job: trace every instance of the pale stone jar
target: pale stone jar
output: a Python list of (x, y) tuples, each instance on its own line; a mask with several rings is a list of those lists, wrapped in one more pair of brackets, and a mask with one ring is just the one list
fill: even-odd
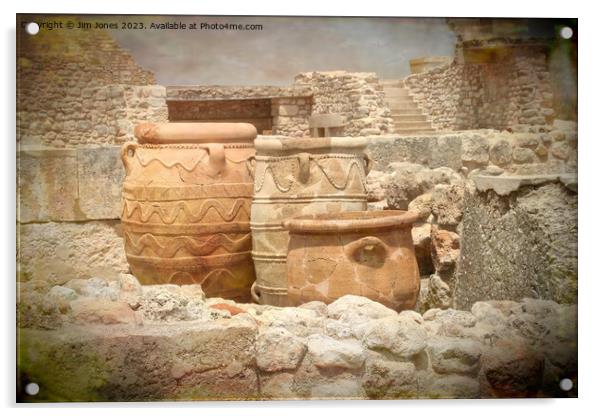
[(282, 220), (305, 214), (334, 213), (367, 209), (366, 176), (371, 166), (371, 160), (364, 152), (367, 143), (365, 138), (345, 137), (321, 138), (293, 138), (271, 137), (255, 139), (256, 157), (249, 162), (254, 173), (254, 192), (251, 210), (251, 227), (253, 239), (253, 257), (257, 279), (252, 291), (253, 297), (258, 303), (279, 306), (287, 306), (286, 258), (288, 243), (288, 233), (282, 225)]
[(411, 233), (412, 225), (419, 216), (412, 212), (392, 211), (369, 211), (303, 216), (283, 221), (290, 236), (287, 260), (288, 299), (292, 307), (311, 301), (330, 303), (345, 295), (355, 295), (367, 297), (397, 311), (411, 309), (415, 306), (420, 287), (420, 278)]

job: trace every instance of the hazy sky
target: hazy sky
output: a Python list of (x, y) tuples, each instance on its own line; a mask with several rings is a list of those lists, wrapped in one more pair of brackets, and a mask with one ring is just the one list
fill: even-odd
[(155, 73), (159, 84), (170, 85), (211, 84), (234, 85), (289, 85), (298, 72), (336, 70), (376, 72), (381, 78), (401, 78), (409, 73), (409, 59), (429, 55), (453, 55), (455, 38), (443, 19), (427, 18), (357, 18), (271, 17), (163, 16), (145, 17), (126, 16), (118, 20), (135, 22), (142, 19), (148, 27), (151, 23), (179, 22), (263, 24), (263, 31), (156, 30), (115, 30), (111, 32), (120, 45), (130, 51), (138, 63)]

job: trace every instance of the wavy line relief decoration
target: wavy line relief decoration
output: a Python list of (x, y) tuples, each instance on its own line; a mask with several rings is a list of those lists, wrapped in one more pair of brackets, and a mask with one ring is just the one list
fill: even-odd
[[(362, 161), (354, 158), (348, 165), (346, 174), (341, 183), (337, 182), (332, 174), (328, 173), (330, 169), (315, 159), (310, 159), (310, 164), (312, 163), (316, 165), (332, 186), (336, 189), (341, 191), (346, 189), (351, 180), (351, 171), (354, 167), (358, 171), (364, 192), (366, 189), (366, 177), (364, 165)], [(269, 172), (277, 189), (282, 193), (287, 193), (291, 190), (295, 183), (294, 176), (294, 172), (291, 170), (287, 185), (282, 185), (279, 181), (278, 176), (274, 171), (272, 164), (268, 161), (265, 168), (261, 173), (260, 177), (256, 178), (254, 188), (255, 192), (260, 192), (264, 186), (267, 173)], [(328, 158), (332, 160), (337, 158)]]
[(181, 250), (185, 250), (190, 256), (207, 256), (222, 248), (231, 253), (242, 251), (246, 248), (250, 248), (251, 242), (251, 236), (250, 232), (237, 239), (233, 239), (222, 233), (212, 235), (208, 238), (200, 239), (187, 236), (167, 237), (170, 239), (162, 244), (152, 233), (145, 233), (137, 238), (130, 232), (125, 231), (124, 234), (124, 239), (132, 253), (138, 255), (142, 254), (145, 249), (149, 249), (157, 256), (163, 258), (173, 258)]
[[(192, 159), (187, 163), (181, 160), (181, 156), (174, 154), (173, 157), (179, 159), (172, 162), (165, 161), (166, 155), (164, 152), (159, 158), (153, 151), (153, 155), (144, 155), (144, 149), (148, 146), (144, 146), (135, 152), (134, 156), (141, 166), (145, 168), (150, 166), (153, 162), (157, 162), (167, 169), (171, 169), (175, 167), (182, 168), (188, 172), (192, 172), (198, 169), (205, 171), (204, 166), (209, 158), (208, 151), (202, 147), (196, 147), (191, 149), (199, 152), (200, 156), (196, 159)], [(230, 162), (236, 164), (241, 164), (246, 162), (248, 158), (246, 155), (237, 159), (227, 155), (225, 159)], [(149, 150), (155, 150), (160, 147), (154, 146), (149, 148)]]
[(122, 218), (129, 219), (138, 211), (140, 214), (140, 221), (144, 223), (148, 222), (153, 215), (157, 215), (163, 224), (173, 224), (182, 212), (186, 215), (187, 222), (194, 223), (202, 221), (209, 211), (212, 210), (225, 222), (231, 222), (241, 214), (244, 219), (248, 219), (250, 215), (250, 210), (247, 206), (251, 201), (247, 198), (240, 198), (235, 201), (233, 206), (229, 209), (217, 200), (205, 200), (197, 211), (189, 207), (189, 201), (179, 201), (172, 207), (165, 207), (159, 206), (156, 202), (151, 204), (143, 202), (124, 199), (122, 206)]

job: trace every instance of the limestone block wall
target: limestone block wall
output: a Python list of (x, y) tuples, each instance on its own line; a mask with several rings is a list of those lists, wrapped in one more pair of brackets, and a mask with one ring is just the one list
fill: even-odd
[(312, 113), (319, 114), (337, 113), (343, 116), (346, 121), (344, 135), (353, 136), (385, 134), (393, 131), (393, 120), (389, 117), (390, 111), (384, 100), (384, 92), (375, 73), (354, 73), (343, 71), (333, 71), (331, 72), (308, 72), (298, 74), (295, 78), (295, 85), (301, 85), (310, 87), (313, 93)]
[(63, 282), (75, 277), (86, 278), (98, 275), (110, 276), (129, 270), (125, 257), (119, 220), (121, 207), (120, 198), (124, 171), (121, 163), (119, 146), (99, 147), (21, 149), (17, 155), (18, 179), (17, 194), (17, 254), (18, 276), (20, 280), (40, 279), (55, 282)]
[(484, 128), (504, 129), (513, 128), (517, 125), (540, 125), (552, 122), (554, 115), (552, 89), (550, 83), (550, 75), (547, 67), (545, 54), (540, 52), (531, 53), (527, 52), (506, 57), (502, 60), (491, 63), (453, 63), (418, 74), (411, 75), (404, 79), (404, 84), (409, 90), (415, 101), (431, 119), (434, 126), (441, 130), (460, 130)]

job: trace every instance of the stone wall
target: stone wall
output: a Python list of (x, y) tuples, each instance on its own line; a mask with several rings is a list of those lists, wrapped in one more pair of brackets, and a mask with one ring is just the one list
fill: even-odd
[[(221, 106), (222, 101), (232, 100), (237, 102), (238, 109), (234, 108), (230, 114), (224, 114), (222, 119), (245, 118), (236, 114), (246, 114), (244, 106), (252, 104), (246, 100), (270, 99), (272, 103), (272, 134), (285, 135), (296, 137), (310, 136), (309, 120), (310, 114), (321, 114), (336, 113), (341, 115), (345, 121), (343, 135), (350, 136), (385, 134), (393, 130), (393, 122), (389, 115), (390, 111), (385, 103), (383, 89), (374, 73), (354, 73), (342, 71), (320, 72), (302, 73), (296, 76), (293, 86), (287, 87), (265, 86), (197, 86), (167, 87), (167, 99), (171, 120), (187, 120), (188, 108), (200, 106), (204, 108)], [(204, 116), (195, 119), (201, 120)]]
[(133, 129), (140, 121), (167, 121), (167, 107), (165, 101), (165, 88), (161, 86), (136, 86), (116, 84), (107, 86), (89, 87), (82, 85), (66, 88), (59, 88), (51, 84), (44, 84), (37, 88), (35, 93), (31, 91), (22, 91), (17, 116), (17, 141), (23, 146), (72, 147), (119, 144), (134, 139)]
[[(577, 307), (539, 300), (476, 302), (469, 311), (431, 309), (422, 314), (410, 311), (396, 312), (366, 298), (347, 295), (328, 305), (313, 301), (294, 309), (236, 303), (217, 298), (206, 300), (199, 285), (179, 286), (171, 285), (141, 286), (132, 275), (121, 275), (114, 280), (78, 279), (54, 286), (38, 281), (23, 284), (18, 312), (20, 331), (17, 396), (24, 401), (100, 401), (195, 400), (476, 398), (517, 397), (577, 397), (577, 387), (567, 393), (560, 389), (559, 381), (566, 378), (577, 380)], [(23, 389), (30, 381), (39, 384), (40, 394), (27, 397)]]
[(18, 176), (17, 199), (17, 254), (18, 276), (20, 280), (40, 279), (55, 282), (63, 282), (75, 277), (86, 278), (97, 275), (110, 276), (129, 270), (125, 257), (119, 220), (121, 207), (120, 198), (124, 172), (118, 146), (101, 147), (53, 148), (21, 149), (17, 155)]
[(282, 135), (292, 137), (306, 137), (310, 136), (309, 123), (309, 117), (312, 112), (312, 97), (284, 97), (274, 99), (272, 105), (272, 111), (273, 121), (272, 134), (277, 135)]
[[(432, 136), (373, 136), (368, 149), (376, 162), (368, 177), (369, 209), (396, 209), (417, 211), (420, 216), (412, 231), (421, 277), (421, 293), (416, 310), (424, 311), (429, 308), (470, 307), (476, 300), (499, 299), (504, 293), (516, 300), (526, 296), (551, 299), (561, 302), (575, 302), (575, 268), (570, 265), (576, 257), (576, 233), (555, 231), (562, 224), (568, 226), (567, 218), (577, 221), (576, 198), (556, 199), (554, 203), (544, 203), (546, 194), (531, 199), (542, 204), (537, 215), (529, 216), (522, 204), (508, 202), (516, 199), (503, 198), (506, 215), (487, 205), (494, 200), (488, 194), (477, 198), (470, 192), (472, 180), (482, 176), (513, 184), (519, 177), (539, 182), (543, 178), (564, 176), (572, 191), (576, 193), (577, 151), (576, 123), (555, 121), (554, 125), (527, 128), (522, 134), (489, 130), (466, 131)], [(531, 261), (529, 272), (507, 266), (494, 274), (491, 265), (510, 261), (495, 246), (512, 247), (519, 241), (543, 254), (545, 260)], [(472, 213), (470, 226), (465, 229), (463, 216), (470, 209), (481, 214)], [(559, 209), (565, 214), (556, 223), (538, 222), (538, 218), (558, 218)], [(508, 218), (520, 218), (523, 228), (505, 223)], [(556, 255), (546, 244), (568, 247)], [(551, 270), (547, 265), (552, 256), (560, 266)], [(464, 247), (464, 233), (470, 233), (471, 244)], [(482, 233), (482, 225), (491, 222), (488, 233)], [(543, 240), (534, 245), (521, 237)], [(473, 284), (483, 286), (470, 296)], [(515, 263), (523, 252), (518, 250), (514, 257)], [(514, 285), (514, 279), (524, 279), (521, 285)], [(464, 261), (464, 271), (460, 272), (459, 264)], [(473, 208), (465, 206), (467, 197)], [(525, 228), (528, 223), (539, 229)], [(500, 235), (496, 234), (496, 227), (500, 227)], [(481, 256), (488, 246), (487, 256)], [(567, 240), (558, 237), (566, 234)], [(496, 220), (498, 215), (505, 220)], [(462, 283), (462, 289), (455, 288)]]
[(276, 135), (285, 135), (293, 137), (309, 137), (309, 126), (308, 122), (312, 109), (312, 92), (308, 87), (244, 86), (191, 86), (189, 87), (167, 87), (167, 100), (169, 111), (169, 120), (174, 121), (182, 120), (189, 121), (236, 121), (249, 122), (255, 125), (260, 135), (267, 129)]
[(540, 125), (552, 122), (554, 114), (552, 90), (546, 60), (546, 55), (538, 49), (516, 47), (512, 53), (507, 53), (491, 62), (470, 62), (460, 63), (456, 60), (452, 63), (423, 73), (411, 75), (404, 79), (404, 85), (408, 88), (416, 103), (430, 118), (435, 128), (442, 130), (460, 130), (485, 128), (504, 129), (516, 129), (518, 125)]
[(374, 158), (376, 171), (382, 171), (393, 162), (406, 162), (420, 164), (431, 168), (446, 167), (466, 175), (474, 171), (486, 170), (493, 173), (513, 175), (577, 172), (577, 138), (576, 123), (556, 120), (553, 125), (531, 126), (523, 126), (515, 132), (501, 131), (490, 129), (460, 131), (423, 136), (400, 136), (394, 134), (370, 137), (368, 149)]
[(350, 136), (357, 136), (379, 134), (384, 134), (393, 131), (393, 120), (389, 117), (390, 111), (384, 100), (384, 92), (375, 73), (354, 73), (343, 71), (334, 71), (332, 72), (308, 72), (299, 74), (295, 78), (295, 86), (309, 86), (313, 93), (312, 113), (317, 114), (339, 113), (346, 121), (343, 135)]
[[(17, 39), (17, 140), (22, 145), (40, 145), (58, 147), (81, 145), (120, 143), (132, 137), (131, 124), (141, 120), (166, 120), (164, 87), (150, 86), (156, 82), (153, 74), (140, 67), (126, 50), (121, 49), (105, 30), (42, 30), (34, 37), (19, 29)], [(59, 22), (62, 18), (57, 16), (52, 19)]]
[[(104, 30), (43, 30), (34, 37), (19, 29), (17, 43), (17, 201), (17, 272), (19, 281), (40, 279), (58, 283), (77, 277), (112, 276), (129, 270), (124, 254), (120, 222), (120, 195), (124, 173), (117, 145), (134, 139), (134, 126), (141, 121), (167, 121), (166, 90), (155, 84), (154, 74), (141, 68)], [(52, 20), (59, 21), (62, 17), (56, 16)]]

